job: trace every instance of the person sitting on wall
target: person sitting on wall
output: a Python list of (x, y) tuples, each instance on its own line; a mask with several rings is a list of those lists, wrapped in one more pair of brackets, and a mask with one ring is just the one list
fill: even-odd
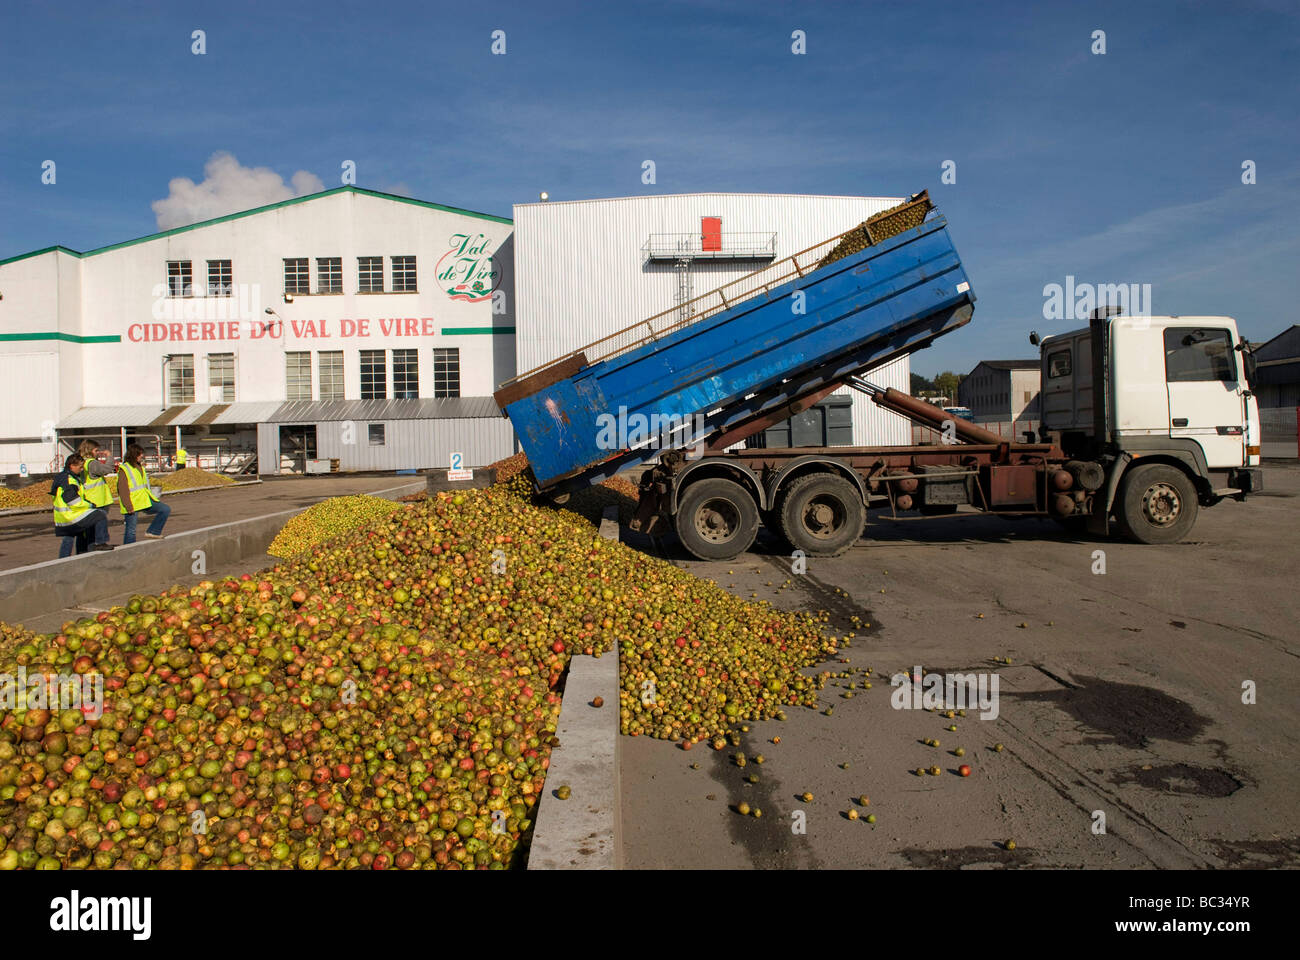
[(133, 443), (127, 447), (125, 460), (120, 464), (117, 487), (119, 503), (124, 519), (123, 545), (135, 543), (138, 518), (141, 513), (151, 514), (153, 518), (144, 535), (150, 539), (163, 539), (162, 530), (171, 511), (169, 506), (156, 497), (151, 489), (143, 463), (144, 450), (139, 444)]
[(59, 558), (72, 556), (74, 551), (79, 554), (89, 551), (108, 551), (115, 549), (108, 543), (107, 510), (93, 505), (83, 495), (81, 476), (85, 466), (85, 457), (75, 452), (67, 459), (64, 469), (53, 480), (51, 492), (54, 497), (54, 533), (61, 538)]

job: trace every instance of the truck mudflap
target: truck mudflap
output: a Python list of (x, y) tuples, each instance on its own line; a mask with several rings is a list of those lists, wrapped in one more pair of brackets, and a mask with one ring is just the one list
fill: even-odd
[(631, 530), (654, 536), (663, 531), (667, 526), (664, 515), (670, 500), (671, 482), (667, 473), (659, 466), (644, 473), (639, 486), (639, 496), (637, 508), (628, 526)]
[(1120, 452), (1114, 459), (1104, 464), (1107, 470), (1105, 486), (1094, 499), (1093, 511), (1088, 520), (1087, 529), (1089, 533), (1098, 536), (1108, 536), (1110, 531), (1110, 515), (1122, 475), (1134, 457), (1127, 452)]
[(1237, 498), (1243, 500), (1247, 494), (1253, 494), (1262, 492), (1264, 488), (1262, 469), (1257, 468), (1236, 468), (1228, 471), (1228, 486), (1240, 492)]

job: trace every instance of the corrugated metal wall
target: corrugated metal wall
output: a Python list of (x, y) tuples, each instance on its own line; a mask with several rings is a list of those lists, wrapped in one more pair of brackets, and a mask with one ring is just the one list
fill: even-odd
[[(852, 395), (853, 443), (859, 446), (905, 444), (911, 444), (911, 421), (879, 406), (864, 394), (845, 386), (835, 393)], [(910, 393), (910, 359), (903, 356), (864, 375), (867, 380), (879, 386), (898, 390), (904, 393)]]
[(274, 474), (279, 472), (280, 445), (279, 438), (279, 425), (272, 423), (259, 423), (257, 427), (257, 438), (258, 472), (262, 474)]
[[(348, 431), (354, 442), (344, 443), (347, 421), (317, 423), (317, 455), (321, 458), (339, 458), (341, 470), (382, 470), (446, 468), (452, 451), (463, 452), (468, 467), (482, 467), (508, 456), (515, 451), (513, 431), (508, 420), (502, 418), (366, 421), (353, 423)], [(385, 425), (383, 445), (370, 444), (368, 428), (372, 422)]]
[[(896, 198), (732, 194), (693, 194), (515, 205), (516, 365), (521, 373), (647, 317), (675, 306), (679, 277), (671, 263), (645, 262), (642, 247), (652, 233), (698, 233), (703, 216), (721, 216), (724, 246), (730, 233), (776, 232), (776, 259), (787, 257), (846, 230), (899, 202)], [(864, 395), (853, 393), (854, 443), (862, 445), (910, 442), (910, 422), (873, 404)], [(692, 266), (692, 294), (697, 296), (766, 265), (768, 261), (717, 262), (699, 261)], [(905, 357), (872, 374), (872, 381), (908, 392), (911, 366)]]
[[(413, 469), (447, 468), (451, 452), (462, 452), (467, 467), (484, 467), (512, 454), (517, 450), (510, 422), (503, 418), (476, 418), (471, 419), (344, 421), (317, 422), (317, 455), (321, 459), (338, 459), (341, 471), (379, 471)], [(279, 432), (282, 426), (302, 426), (298, 424), (263, 423), (258, 426), (259, 472), (278, 473), (280, 455)], [(384, 425), (384, 444), (370, 444), (368, 429), (371, 423)], [(345, 435), (353, 441), (345, 442)]]

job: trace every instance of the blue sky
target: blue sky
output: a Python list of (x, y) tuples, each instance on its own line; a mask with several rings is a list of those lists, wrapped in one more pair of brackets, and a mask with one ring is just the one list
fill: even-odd
[[(928, 187), (946, 216), (979, 299), (973, 323), (913, 359), (916, 372), (968, 371), (978, 359), (1032, 356), (1025, 334), (1074, 326), (1043, 319), (1043, 285), (1063, 282), (1151, 283), (1154, 313), (1234, 315), (1249, 338), (1265, 340), (1295, 321), (1293, 291), (1300, 261), (1300, 4), (1292, 2), (1198, 3), (652, 3), (321, 3), (41, 3), (0, 12), (0, 258), (54, 244), (87, 249), (154, 232), (154, 209), (175, 176), (199, 181), (212, 154), (228, 150), (246, 167), (269, 167), (286, 180), (304, 170), (335, 187), (343, 159), (356, 161), (358, 185), (501, 215), (545, 189), (556, 199), (704, 191), (902, 195)], [(495, 29), (506, 30), (507, 55), (489, 53)], [(794, 29), (806, 31), (807, 54), (791, 55)], [(639, 180), (644, 159), (657, 162), (657, 184)], [(194, 29), (206, 31), (206, 55), (190, 53)], [(57, 162), (57, 183), (41, 184), (41, 163)], [(1097, 29), (1106, 31), (1106, 55), (1089, 52)], [(956, 163), (956, 184), (940, 183), (945, 160)], [(1241, 183), (1245, 160), (1256, 163), (1256, 184)]]

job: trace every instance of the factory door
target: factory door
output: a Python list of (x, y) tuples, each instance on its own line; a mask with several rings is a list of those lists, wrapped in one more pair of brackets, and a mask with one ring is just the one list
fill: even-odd
[(721, 221), (721, 217), (702, 217), (701, 222), (702, 251), (722, 251)]
[(306, 473), (306, 460), (317, 458), (317, 429), (314, 425), (285, 425), (280, 428), (280, 462), (281, 471), (288, 469), (298, 473)]

